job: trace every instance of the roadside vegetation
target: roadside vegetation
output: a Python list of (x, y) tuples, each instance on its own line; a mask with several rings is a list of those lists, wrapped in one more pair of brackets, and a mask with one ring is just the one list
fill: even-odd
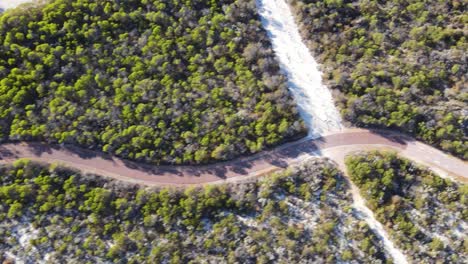
[(331, 164), (321, 160), (311, 160), (302, 165), (259, 179), (255, 182), (182, 189), (145, 189), (93, 175), (81, 175), (77, 172), (58, 166), (48, 166), (21, 160), (12, 165), (0, 167), (0, 253), (0, 261), (16, 259), (34, 263), (44, 260), (54, 263), (93, 263), (106, 261), (117, 263), (291, 263), (307, 262), (334, 263), (342, 261), (358, 263), (386, 263), (386, 256), (379, 241), (366, 224), (354, 216), (349, 188), (343, 178)]
[(146, 0), (112, 1), (72, 0), (50, 0), (47, 4), (35, 7), (8, 10), (0, 16), (0, 139), (4, 141), (33, 140), (77, 145), (114, 154), (118, 156), (151, 163), (190, 164), (229, 159), (236, 155), (253, 153), (305, 133), (305, 128), (297, 113), (295, 105), (288, 91), (285, 77), (280, 73), (267, 36), (260, 23), (253, 0), (178, 1)]
[(467, 35), (467, 1), (433, 1), (425, 0), (403, 1), (333, 0), (292, 0), (291, 5), (301, 29), (301, 34), (314, 55), (322, 65), (329, 87), (335, 90), (335, 98), (345, 119), (356, 125), (364, 127), (386, 127), (399, 129), (465, 159), (468, 159), (468, 146), (467, 135), (468, 115), (467, 111), (468, 97), (466, 52), (468, 48)]
[(391, 153), (383, 152), (359, 153), (347, 158), (346, 162), (351, 179), (359, 188), (368, 205), (376, 214), (377, 219), (382, 222), (399, 248), (410, 258), (412, 263), (466, 263), (468, 256), (468, 186), (441, 178), (433, 173)]

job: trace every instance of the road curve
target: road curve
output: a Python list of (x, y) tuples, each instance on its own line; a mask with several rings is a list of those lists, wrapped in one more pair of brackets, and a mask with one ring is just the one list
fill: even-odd
[(322, 156), (327, 157), (336, 162), (340, 167), (344, 169), (344, 157), (349, 153), (361, 150), (378, 149), (391, 149), (403, 156), (425, 165), (444, 176), (454, 177), (463, 182), (468, 182), (468, 167), (467, 163), (444, 153), (430, 146), (420, 143), (409, 137), (394, 132), (384, 131), (373, 131), (361, 129), (347, 129), (341, 132), (327, 135), (317, 139), (306, 138), (298, 141), (286, 144), (271, 150), (247, 157), (210, 165), (194, 166), (154, 166), (130, 161), (114, 157), (101, 153), (74, 147), (49, 146), (41, 143), (9, 143), (0, 145), (0, 164), (6, 164), (22, 158), (49, 163), (57, 163), (80, 170), (86, 173), (92, 173), (134, 183), (153, 186), (176, 185), (194, 185), (244, 180), (264, 174), (299, 162), (313, 156)]

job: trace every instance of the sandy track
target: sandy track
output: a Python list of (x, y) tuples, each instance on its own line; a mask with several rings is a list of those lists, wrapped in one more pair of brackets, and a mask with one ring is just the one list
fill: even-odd
[(288, 86), (294, 98), (298, 108), (299, 113), (308, 128), (309, 136), (314, 137), (319, 137), (326, 133), (339, 131), (343, 128), (341, 116), (336, 108), (330, 90), (322, 83), (322, 74), (319, 69), (319, 66), (304, 43), (300, 35), (299, 30), (288, 4), (283, 0), (256, 0), (257, 9), (263, 26), (267, 32), (279, 64), (281, 69), (288, 79)]
[(0, 0), (0, 9), (5, 9), (14, 8), (19, 5), (30, 2), (32, 2), (35, 0)]
[(468, 168), (467, 163), (439, 151), (434, 148), (413, 140), (408, 137), (392, 132), (376, 132), (358, 129), (348, 129), (341, 132), (314, 139), (307, 138), (299, 141), (286, 144), (277, 148), (248, 157), (220, 163), (202, 166), (154, 166), (130, 161), (114, 157), (101, 153), (74, 147), (49, 146), (39, 143), (28, 143), (6, 144), (0, 145), (0, 164), (10, 163), (17, 159), (24, 158), (49, 163), (57, 163), (89, 173), (94, 173), (122, 180), (145, 185), (192, 185), (243, 180), (252, 177), (260, 176), (268, 172), (283, 168), (314, 156), (325, 156), (336, 162), (340, 167), (344, 167), (344, 157), (349, 153), (360, 150), (390, 148), (404, 156), (428, 166), (437, 172), (442, 171), (447, 176), (455, 177), (463, 181), (468, 181)]

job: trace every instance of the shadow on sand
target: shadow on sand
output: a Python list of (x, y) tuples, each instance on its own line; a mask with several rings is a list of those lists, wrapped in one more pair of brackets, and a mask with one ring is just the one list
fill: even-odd
[[(408, 143), (415, 140), (411, 137), (400, 133), (382, 129), (375, 129), (371, 130), (367, 130), (367, 135), (359, 135), (359, 133), (345, 137), (346, 133), (333, 135), (322, 138), (313, 139), (309, 138), (303, 138), (297, 141), (286, 143), (278, 147), (249, 156), (245, 157), (240, 157), (232, 160), (205, 165), (189, 165), (185, 166), (173, 165), (153, 165), (141, 162), (122, 159), (105, 153), (81, 148), (69, 145), (49, 145), (41, 143), (17, 143), (27, 147), (30, 152), (39, 158), (45, 153), (51, 154), (54, 153), (58, 155), (60, 160), (64, 156), (74, 156), (87, 161), (88, 165), (104, 171), (119, 173), (123, 170), (126, 175), (130, 177), (147, 176), (156, 177), (160, 176), (171, 177), (209, 177), (211, 182), (214, 178), (223, 179), (238, 176), (246, 176), (254, 172), (269, 171), (288, 167), (291, 164), (297, 162), (302, 155), (307, 154), (311, 154), (320, 155), (323, 148), (337, 145), (362, 144), (372, 143), (371, 141), (388, 145), (392, 145), (401, 148), (405, 148)], [(0, 160), (3, 159), (21, 158), (20, 154), (14, 153), (9, 149), (5, 148), (0, 145)]]
[(368, 130), (372, 133), (386, 139), (391, 142), (395, 144), (399, 145), (403, 147), (407, 145), (408, 143), (413, 142), (416, 140), (412, 137), (406, 134), (400, 132), (392, 131), (384, 129), (380, 129), (376, 128), (377, 129), (372, 129)]
[(0, 160), (7, 159), (16, 158), (20, 158), (17, 155), (10, 150), (2, 146), (0, 146)]
[(202, 165), (190, 165), (186, 166), (180, 165), (162, 165), (158, 166), (135, 162), (121, 159), (124, 163), (126, 167), (137, 170), (146, 172), (154, 176), (169, 174), (181, 177), (187, 176), (194, 177), (200, 177), (204, 175), (209, 175), (214, 176), (220, 179), (226, 179), (235, 176), (247, 176), (252, 172), (266, 167), (287, 168), (291, 161), (306, 153), (317, 152), (319, 149), (315, 143), (323, 139), (317, 139), (313, 141), (310, 139), (302, 139), (297, 141), (288, 143), (273, 149), (259, 153), (246, 157), (240, 157), (232, 160), (220, 162), (214, 164)]
[[(30, 152), (39, 157), (46, 153), (51, 154), (54, 152), (64, 152), (68, 155), (76, 156), (84, 160), (96, 159), (95, 164), (100, 163), (100, 168), (105, 170), (106, 167), (123, 166), (138, 173), (142, 172), (146, 175), (155, 176), (164, 176), (191, 177), (214, 176), (220, 179), (237, 176), (246, 176), (255, 171), (270, 168), (284, 168), (288, 167), (290, 163), (302, 155), (311, 152), (318, 153), (320, 144), (324, 139), (321, 138), (317, 139), (304, 138), (297, 141), (287, 143), (278, 147), (246, 157), (241, 157), (213, 164), (203, 165), (153, 165), (145, 163), (127, 160), (112, 156), (106, 153), (85, 149), (79, 147), (68, 145), (50, 145), (34, 142), (24, 143)], [(0, 159), (3, 157), (11, 157), (15, 153), (9, 153), (0, 146)]]

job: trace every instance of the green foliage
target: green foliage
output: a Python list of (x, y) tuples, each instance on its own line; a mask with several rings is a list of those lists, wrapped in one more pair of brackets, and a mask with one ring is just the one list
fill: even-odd
[[(112, 262), (125, 263), (226, 263), (226, 258), (236, 263), (307, 262), (336, 263), (339, 258), (354, 262), (359, 260), (370, 262), (386, 261), (383, 250), (372, 232), (350, 212), (343, 209), (352, 203), (344, 180), (330, 164), (314, 160), (305, 165), (265, 177), (256, 182), (201, 187), (178, 190), (168, 188), (158, 189), (148, 189), (120, 183), (92, 175), (83, 175), (59, 166), (46, 166), (22, 160), (13, 166), (0, 166), (0, 252), (9, 252), (34, 263), (40, 261), (46, 253), (50, 262), (57, 263), (71, 262), (88, 263)], [(357, 247), (364, 239), (371, 250), (365, 254)], [(27, 233), (29, 237), (18, 243), (21, 232)], [(306, 188), (309, 192), (308, 199), (301, 196)], [(47, 210), (42, 210), (45, 201), (51, 204)], [(329, 186), (326, 192), (320, 186)]]
[(339, 92), (336, 99), (346, 119), (359, 126), (396, 128), (468, 160), (467, 124), (468, 120), (466, 112), (467, 107), (468, 89), (466, 77), (467, 68), (465, 52), (468, 48), (465, 31), (467, 3), (462, 1), (399, 0), (391, 1), (355, 0), (332, 1), (314, 0), (292, 0), (291, 4), (300, 24), (301, 32), (318, 60), (323, 64), (329, 86)]
[[(347, 157), (346, 163), (351, 180), (359, 187), (361, 193), (365, 198), (370, 208), (375, 211), (378, 219), (386, 226), (399, 247), (406, 251), (412, 260), (417, 263), (434, 261), (462, 263), (454, 259), (466, 259), (467, 253), (460, 240), (467, 231), (463, 224), (467, 218), (467, 186), (444, 179), (425, 169), (419, 167), (407, 160), (400, 158), (393, 153), (385, 152), (369, 152)], [(361, 245), (364, 251), (367, 246), (365, 241)]]
[(21, 10), (9, 10), (0, 16), (0, 140), (40, 140), (57, 143), (73, 144), (114, 154), (127, 158), (154, 163), (204, 163), (214, 160), (229, 159), (236, 155), (255, 152), (303, 133), (304, 129), (287, 89), (285, 77), (280, 73), (266, 34), (261, 28), (253, 0), (182, 1), (142, 0), (121, 1), (51, 0), (46, 4)]

